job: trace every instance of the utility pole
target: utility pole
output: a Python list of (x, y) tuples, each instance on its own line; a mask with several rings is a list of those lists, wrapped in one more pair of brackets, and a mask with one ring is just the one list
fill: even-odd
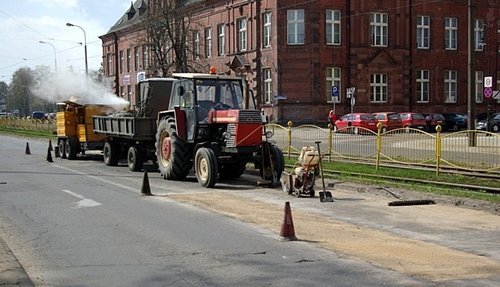
[(468, 0), (468, 82), (468, 118), (467, 127), (469, 131), (468, 138), (468, 145), (472, 147), (477, 145), (476, 140), (477, 140), (476, 133), (472, 130), (475, 130), (475, 108), (476, 104), (475, 91), (475, 52), (474, 25), (473, 0)]

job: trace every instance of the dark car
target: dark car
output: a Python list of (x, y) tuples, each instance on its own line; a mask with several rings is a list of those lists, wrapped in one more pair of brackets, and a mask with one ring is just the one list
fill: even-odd
[(467, 127), (467, 115), (458, 113), (445, 113), (441, 114), (443, 115), (445, 119), (444, 126), (444, 130), (451, 131), (456, 131), (464, 129), (468, 128)]
[(500, 112), (495, 112), (497, 113), (491, 113), (486, 119), (478, 120), (476, 124), (476, 129), (481, 130), (483, 130), (498, 133), (500, 130)]
[(445, 119), (443, 115), (440, 113), (428, 113), (422, 115), (425, 117), (426, 127), (427, 131), (432, 132), (436, 131), (436, 126), (439, 125), (443, 126), (444, 122), (445, 124)]
[(34, 111), (32, 114), (31, 118), (34, 119), (45, 119), (45, 113), (40, 111)]

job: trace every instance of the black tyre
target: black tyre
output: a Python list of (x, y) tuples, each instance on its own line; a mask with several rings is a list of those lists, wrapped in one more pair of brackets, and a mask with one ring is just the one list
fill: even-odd
[(61, 158), (63, 159), (67, 159), (66, 144), (67, 143), (63, 140), (60, 140), (58, 144), (60, 153), (61, 154)]
[(492, 126), (491, 131), (495, 133), (498, 133), (500, 130), (500, 126), (496, 124)]
[(195, 157), (195, 172), (199, 183), (203, 186), (209, 188), (214, 187), (217, 180), (218, 170), (217, 159), (212, 149), (202, 147), (197, 150)]
[(131, 171), (141, 171), (143, 167), (144, 159), (143, 153), (141, 149), (135, 146), (130, 146), (127, 153), (127, 160), (128, 166)]
[(239, 178), (243, 173), (246, 169), (246, 162), (242, 163), (238, 163), (224, 164), (220, 166), (219, 170), (219, 174), (221, 179), (230, 179)]
[(274, 171), (274, 176), (279, 180), (284, 169), (284, 157), (282, 151), (278, 147), (271, 145), (273, 146), (270, 146), (271, 159), (273, 164)]
[(104, 146), (103, 151), (103, 153), (104, 163), (109, 166), (115, 166), (118, 164), (119, 158), (119, 150), (117, 144), (113, 142), (107, 141)]
[(186, 178), (192, 166), (192, 162), (191, 159), (192, 155), (190, 146), (187, 144), (177, 136), (175, 120), (171, 118), (161, 120), (158, 126), (156, 137), (156, 152), (158, 167), (159, 171), (165, 179), (180, 180)]
[(75, 160), (77, 157), (78, 152), (79, 154), (79, 148), (78, 139), (75, 137), (69, 137), (67, 142), (66, 145), (66, 155), (68, 160)]

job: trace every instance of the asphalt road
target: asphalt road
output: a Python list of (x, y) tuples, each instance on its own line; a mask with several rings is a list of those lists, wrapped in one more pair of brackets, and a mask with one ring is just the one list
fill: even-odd
[[(125, 166), (107, 167), (98, 159), (70, 161), (57, 158), (51, 163), (46, 161), (48, 142), (0, 135), (0, 237), (4, 242), (0, 264), (0, 285), (29, 286), (29, 280), (36, 286), (430, 286), (438, 284), (383, 268), (318, 247), (312, 241), (281, 242), (277, 240), (277, 232), (246, 223), (209, 211), (160, 196), (140, 196), (144, 174), (130, 172)], [(151, 172), (148, 177), (151, 188), (156, 195), (167, 193), (194, 193), (204, 191), (192, 177), (184, 182), (172, 182), (161, 179), (158, 174)], [(255, 178), (246, 174), (240, 181), (218, 185), (218, 189), (253, 192), (257, 195), (266, 191), (255, 186)], [(27, 141), (30, 145), (31, 156), (24, 154)], [(12, 268), (17, 261), (21, 268)]]

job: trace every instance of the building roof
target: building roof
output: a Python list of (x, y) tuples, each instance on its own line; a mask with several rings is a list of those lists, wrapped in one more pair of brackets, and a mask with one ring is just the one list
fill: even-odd
[(110, 29), (106, 34), (109, 34), (126, 28), (131, 27), (140, 22), (148, 8), (148, 0), (135, 0), (135, 2), (131, 2), (131, 6), (120, 18)]

